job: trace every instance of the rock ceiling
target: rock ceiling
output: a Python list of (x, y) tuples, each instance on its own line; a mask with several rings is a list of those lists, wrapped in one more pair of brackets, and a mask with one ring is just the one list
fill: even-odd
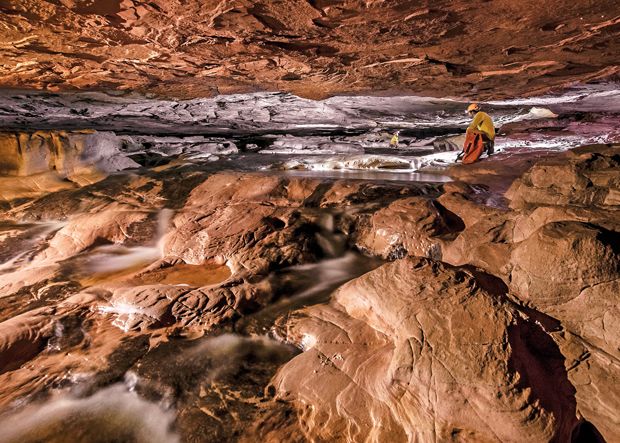
[(172, 97), (186, 98), (252, 91), (286, 91), (314, 99), (342, 93), (407, 94), (493, 98), (539, 93), (574, 82), (617, 77), (620, 63), (620, 3), (616, 0), (579, 1), (567, 0), (417, 1), (395, 0), (338, 1), (328, 0), (205, 0), (0, 0), (0, 87), (57, 90), (128, 90)]

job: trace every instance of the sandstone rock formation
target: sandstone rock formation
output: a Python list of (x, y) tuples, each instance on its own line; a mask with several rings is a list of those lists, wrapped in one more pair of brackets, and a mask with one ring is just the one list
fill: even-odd
[[(620, 8), (617, 0), (482, 1), (334, 0), (4, 0), (0, 2), (0, 412), (0, 427), (9, 441), (76, 440), (196, 441), (489, 442), (620, 442), (620, 124)], [(468, 167), (451, 164), (469, 120), (462, 110), (472, 100), (482, 101), (498, 126), (497, 154)], [(400, 137), (397, 147), (388, 143), (397, 130)]]
[(127, 158), (120, 151), (121, 145), (120, 141), (114, 134), (106, 133), (99, 133), (92, 131), (74, 132), (57, 131), (47, 132), (42, 131), (31, 133), (0, 133), (0, 143), (2, 163), (0, 167), (0, 174), (23, 176), (46, 172), (52, 170), (56, 171), (64, 177), (72, 178), (93, 168), (102, 172), (111, 172), (138, 166), (138, 164)]
[(555, 0), (542, 6), (534, 3), (517, 4), (507, 0), (475, 4), (463, 1), (434, 3), (425, 2), (348, 0), (343, 2), (291, 0), (286, 2), (244, 0), (203, 2), (118, 0), (102, 2), (64, 0), (56, 2), (11, 0), (2, 4), (0, 44), (2, 48), (0, 85), (55, 90), (72, 88), (127, 91), (140, 90), (166, 95), (193, 97), (259, 90), (291, 91), (298, 95), (316, 98), (340, 92), (379, 91), (413, 92), (419, 95), (496, 97), (541, 91), (574, 81), (606, 77), (618, 72), (618, 2), (607, 0), (586, 4)]
[[(410, 183), (297, 177), (281, 173), (218, 171), (199, 163), (177, 163), (114, 175), (88, 185), (9, 202), (0, 222), (0, 365), (0, 406), (9, 412), (15, 399), (45, 399), (50, 392), (67, 389), (87, 397), (112, 383), (124, 383), (144, 397), (175, 408), (181, 438), (209, 441), (235, 440), (436, 441), (618, 441), (619, 321), (620, 260), (617, 191), (620, 146), (598, 145), (561, 153), (504, 153), (468, 169), (459, 166), (448, 171), (456, 180), (448, 183)], [(258, 336), (268, 333), (296, 346), (301, 353), (294, 358), (289, 348)]]
[(273, 380), (280, 397), (294, 401), (300, 410), (302, 425), (310, 439), (337, 441), (442, 441), (455, 439), (469, 441), (567, 441), (576, 425), (574, 391), (567, 379), (562, 358), (556, 345), (533, 320), (527, 318), (508, 301), (482, 290), (477, 280), (466, 272), (426, 260), (402, 259), (371, 272), (345, 285), (333, 296), (331, 304), (312, 307), (290, 318), (281, 330), (286, 339), (305, 351), (282, 368)]
[(32, 133), (24, 132), (0, 132), (0, 183), (2, 187), (0, 194), (0, 200), (8, 201), (23, 198), (37, 197), (46, 193), (94, 183), (106, 177), (108, 173), (140, 166), (121, 152), (122, 141), (112, 133), (99, 133), (95, 131), (37, 131)]
[(513, 267), (510, 276), (511, 286), (518, 297), (537, 309), (559, 320), (566, 330), (557, 340), (566, 355), (569, 378), (577, 390), (578, 407), (583, 415), (595, 424), (607, 440), (614, 441), (619, 438), (617, 431), (620, 420), (613, 411), (618, 409), (618, 372), (620, 352), (618, 315), (620, 264), (618, 226), (618, 204), (614, 196), (618, 191), (618, 146), (581, 148), (571, 152), (563, 165), (553, 162), (544, 162), (536, 166), (512, 187), (509, 194), (515, 207), (538, 207), (535, 211), (547, 210), (551, 217), (540, 219), (529, 230), (541, 226), (513, 250), (511, 260)]
[(356, 247), (387, 259), (400, 258), (405, 255), (441, 258), (441, 248), (439, 238), (451, 238), (463, 227), (459, 220), (451, 219), (449, 214), (440, 203), (421, 197), (412, 197), (408, 199), (400, 199), (368, 216), (368, 220), (360, 222), (356, 227), (355, 235), (359, 238)]
[(563, 161), (557, 162), (551, 161), (542, 163), (535, 166), (525, 175), (515, 183), (507, 195), (512, 201), (512, 206), (517, 208), (529, 205), (554, 205), (591, 206), (607, 207), (613, 211), (620, 203), (618, 197), (620, 190), (617, 173), (620, 162), (617, 152), (617, 147), (605, 146), (601, 147), (582, 148), (571, 151), (569, 162)]
[[(425, 440), (457, 438), (497, 441), (592, 439), (618, 440), (618, 322), (620, 262), (617, 209), (612, 198), (618, 176), (619, 146), (581, 148), (538, 163), (513, 184), (508, 194), (510, 206), (490, 207), (484, 190), (474, 190), (476, 176), (466, 176), (473, 184), (449, 183), (435, 204), (444, 209), (440, 212), (427, 210), (421, 202), (401, 215), (395, 210), (407, 200), (399, 200), (373, 214), (374, 228), (359, 230), (357, 244), (370, 246), (368, 250), (385, 256), (391, 241), (415, 244), (401, 248), (398, 256), (426, 256), (464, 267), (453, 269), (435, 262), (411, 258), (399, 259), (345, 285), (334, 295), (330, 304), (313, 306), (281, 321), (279, 333), (305, 351), (281, 369), (273, 382), (280, 398), (295, 402), (306, 438), (357, 441), (368, 435), (379, 440)], [(499, 431), (487, 427), (480, 412), (501, 409), (506, 420), (511, 409), (523, 411), (519, 406), (485, 407), (465, 416), (473, 421), (456, 423), (460, 413), (449, 409), (463, 396), (479, 407), (484, 402), (480, 388), (474, 388), (475, 396), (465, 393), (484, 380), (487, 371), (504, 358), (511, 369), (499, 371), (506, 375), (516, 370), (518, 381), (508, 389), (529, 387), (528, 395), (540, 395), (537, 407), (569, 407), (570, 411), (536, 412), (517, 424), (504, 423)], [(472, 340), (478, 344), (484, 343), (484, 351), (469, 354), (460, 338), (503, 328), (497, 310), (510, 316), (501, 348), (511, 356), (493, 356), (492, 339)], [(468, 306), (481, 296), (492, 299), (490, 312), (478, 305), (470, 312)], [(488, 393), (486, 399), (509, 401), (514, 395)], [(457, 230), (445, 229), (449, 220), (461, 220)], [(378, 226), (383, 212), (392, 223)], [(426, 241), (436, 244), (433, 252), (422, 247)], [(471, 377), (457, 389), (446, 387), (461, 384), (460, 377)], [(556, 437), (539, 435), (534, 432), (550, 432)], [(544, 397), (551, 391), (560, 397)], [(497, 416), (488, 423), (500, 423)]]

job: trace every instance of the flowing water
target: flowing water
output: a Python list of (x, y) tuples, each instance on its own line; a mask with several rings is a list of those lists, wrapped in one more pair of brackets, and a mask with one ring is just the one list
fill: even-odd
[(44, 442), (56, 443), (72, 441), (107, 442), (164, 443), (175, 443), (180, 441), (179, 437), (171, 430), (175, 416), (173, 411), (153, 402), (146, 401), (122, 383), (102, 389), (89, 397), (75, 397), (67, 393), (59, 394), (43, 403), (34, 403), (7, 417), (3, 421), (1, 441), (8, 443), (27, 443)]
[[(320, 261), (276, 270), (264, 278), (279, 290), (271, 305), (217, 328), (208, 336), (172, 326), (138, 331), (131, 326), (144, 316), (146, 308), (101, 295), (118, 285), (163, 285), (174, 288), (214, 286), (235, 277), (226, 265), (213, 262), (198, 266), (184, 263), (162, 266), (164, 237), (173, 225), (174, 209), (149, 209), (154, 223), (151, 239), (137, 244), (101, 243), (62, 260), (50, 260), (40, 253), (67, 224), (65, 219), (22, 222), (0, 221), (0, 289), (26, 285), (27, 270), (56, 276), (53, 282), (38, 289), (37, 295), (26, 301), (22, 295), (0, 297), (0, 322), (22, 314), (20, 324), (33, 325), (26, 333), (34, 335), (39, 319), (51, 313), (35, 311), (64, 301), (67, 293), (78, 289), (66, 286), (68, 280), (80, 282), (81, 297), (90, 299), (89, 313), (72, 311), (55, 321), (53, 337), (34, 361), (23, 363), (23, 371), (0, 370), (0, 442), (117, 442), (237, 441), (268, 400), (268, 384), (276, 369), (299, 352), (281, 341), (276, 322), (295, 310), (326, 301), (340, 285), (379, 266), (383, 262), (347, 248), (347, 238), (334, 227), (334, 210), (325, 210), (317, 222), (316, 239), (325, 258)], [(276, 111), (263, 131), (254, 121), (240, 121), (238, 134), (219, 121), (208, 136), (199, 135), (202, 109), (209, 106), (195, 101), (184, 106), (191, 111), (176, 122), (172, 103), (141, 104), (141, 111), (129, 112), (132, 105), (115, 98), (92, 106), (88, 122), (99, 130), (116, 131), (133, 150), (131, 154), (145, 166), (138, 173), (168, 173), (170, 177), (189, 165), (195, 172), (246, 171), (287, 176), (400, 183), (422, 182), (441, 183), (451, 180), (444, 172), (454, 160), (455, 152), (441, 152), (445, 138), (462, 134), (468, 119), (461, 113), (463, 103), (447, 100), (365, 99), (349, 97), (326, 100), (317, 121), (305, 123), (303, 114), (292, 123)], [(587, 143), (603, 143), (620, 140), (620, 127), (617, 123), (617, 88), (580, 89), (566, 95), (489, 103), (498, 124), (514, 128), (497, 138), (497, 151), (507, 157), (520, 150), (561, 150)], [(32, 97), (44, 109), (55, 110), (40, 128), (83, 129), (85, 122), (60, 109), (84, 104), (77, 99)], [(103, 182), (112, 187), (137, 173), (118, 172)], [(401, 130), (401, 145), (396, 148), (387, 146), (394, 130)], [(9, 98), (16, 107), (28, 97), (21, 95)], [(144, 131), (122, 133), (132, 122)], [(159, 110), (146, 118), (142, 110), (144, 106)], [(260, 100), (281, 100), (268, 94)], [(585, 118), (576, 109), (593, 113)], [(391, 111), (377, 112), (378, 105)], [(0, 120), (13, 118), (7, 112)], [(313, 113), (317, 110), (304, 102)]]
[[(45, 377), (33, 379), (12, 376), (10, 371), (0, 375), (8, 389), (0, 397), (4, 412), (0, 414), (0, 429), (5, 430), (0, 438), (1, 442), (110, 442), (234, 441), (235, 432), (239, 433), (261, 410), (261, 406), (268, 398), (263, 392), (277, 369), (299, 351), (278, 340), (274, 325), (278, 318), (296, 309), (328, 300), (329, 296), (339, 285), (380, 265), (382, 261), (348, 250), (346, 237), (334, 229), (334, 215), (327, 210), (317, 220), (317, 240), (326, 258), (318, 262), (279, 270), (266, 277), (276, 287), (280, 287), (279, 300), (254, 314), (240, 318), (229, 327), (207, 336), (182, 333), (133, 331), (130, 325), (143, 313), (142, 308), (117, 302), (99, 304), (98, 311), (84, 323), (76, 317), (69, 317), (55, 324), (55, 335), (48, 343), (47, 349), (31, 364), (32, 371), (46, 373)], [(150, 244), (139, 246), (106, 245), (96, 247), (77, 256), (64, 266), (72, 276), (81, 276), (85, 287), (117, 282), (162, 259), (161, 241), (170, 225), (172, 210), (163, 210), (157, 216), (157, 228)], [(226, 280), (231, 274), (226, 266), (177, 264), (130, 277), (125, 283), (205, 286)], [(23, 244), (35, 251), (65, 224), (59, 222), (23, 226)], [(26, 251), (6, 260), (5, 265), (8, 270), (25, 257)]]

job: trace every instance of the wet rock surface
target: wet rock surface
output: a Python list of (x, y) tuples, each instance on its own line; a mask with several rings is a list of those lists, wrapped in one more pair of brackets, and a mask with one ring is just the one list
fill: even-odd
[[(0, 423), (18, 422), (10, 441), (36, 441), (52, 434), (63, 420), (76, 424), (66, 432), (78, 432), (87, 424), (133, 441), (309, 441), (416, 440), (513, 441), (617, 441), (618, 436), (618, 319), (620, 263), (617, 192), (620, 146), (611, 144), (586, 147), (567, 152), (501, 153), (470, 168), (458, 165), (448, 170), (453, 182), (418, 182), (297, 176), (274, 171), (258, 173), (213, 168), (210, 163), (178, 162), (113, 173), (96, 182), (8, 201), (1, 220), (0, 309)], [(128, 420), (99, 420), (118, 404), (101, 398), (106, 391), (126, 400)], [(166, 425), (155, 426), (136, 411), (146, 407)], [(32, 411), (38, 423), (25, 419)]]
[[(373, 259), (349, 252), (343, 231), (354, 223), (340, 206), (380, 206), (385, 197), (439, 193), (439, 185), (402, 185), (292, 178), (263, 174), (213, 173), (193, 164), (112, 175), (93, 184), (22, 200), (3, 215), (3, 262), (1, 272), (2, 340), (2, 420), (11, 420), (14, 410), (23, 425), (10, 437), (19, 442), (51, 435), (61, 419), (75, 422), (74, 433), (85, 423), (71, 404), (84, 404), (92, 418), (93, 432), (105, 425), (94, 417), (106, 411), (97, 392), (115, 383), (122, 392), (135, 389), (164, 414), (175, 411), (175, 434), (203, 441), (233, 440), (259, 410), (264, 410), (262, 391), (278, 366), (291, 357), (292, 348), (260, 338), (280, 314), (318, 298), (325, 299), (336, 286), (374, 266)], [(19, 406), (23, 399), (42, 416), (39, 424), (27, 423)], [(108, 423), (110, 435), (130, 435), (122, 423)], [(181, 356), (194, 345), (200, 347), (190, 357)], [(322, 259), (329, 259), (336, 272), (320, 264)], [(219, 337), (209, 346), (205, 333)], [(55, 414), (57, 402), (63, 405), (63, 413)], [(162, 368), (161, 359), (171, 359), (169, 365)]]
[[(162, 442), (449, 441), (620, 442), (620, 311), (620, 172), (619, 16), (618, 1), (522, 3), (505, 0), (419, 4), (406, 1), (269, 1), (9, 0), (0, 2), (0, 404), (0, 440), (12, 442), (69, 441)], [(469, 166), (453, 165), (469, 120), (462, 110), (475, 99), (492, 115), (497, 131), (496, 154)]]
[[(366, 244), (376, 245), (375, 254), (386, 254), (386, 238), (416, 238), (418, 247), (430, 240), (440, 244), (440, 259), (457, 267), (412, 257), (423, 255), (436, 260), (437, 256), (403, 248), (399, 259), (342, 286), (327, 304), (310, 307), (281, 320), (277, 327), (284, 338), (305, 351), (281, 368), (272, 382), (278, 397), (295, 403), (306, 439), (360, 441), (366, 434), (389, 440), (462, 438), (474, 441), (570, 440), (617, 441), (617, 411), (618, 343), (618, 234), (615, 208), (591, 197), (610, 193), (620, 170), (613, 166), (620, 151), (618, 146), (583, 148), (537, 163), (511, 186), (506, 204), (494, 207), (484, 195), (490, 190), (475, 184), (480, 177), (465, 175), (460, 167), (453, 172), (471, 183), (448, 183), (434, 205), (443, 205), (443, 226), (460, 219), (458, 230), (421, 231), (419, 226), (442, 227), (423, 205), (417, 205), (404, 220), (398, 213), (388, 212), (392, 223), (387, 237), (372, 229), (365, 236)], [(506, 338), (498, 338), (504, 357), (493, 356), (493, 339), (471, 338), (505, 329)], [(570, 172), (572, 187), (559, 173), (530, 178), (551, 165)], [(512, 381), (503, 382), (495, 375), (491, 384), (484, 381), (492, 367), (503, 360), (507, 366), (497, 371)], [(525, 413), (518, 401), (543, 409), (519, 419), (509, 412)], [(593, 185), (589, 176), (606, 175), (602, 189)], [(478, 305), (477, 298), (490, 299), (488, 309)], [(482, 406), (485, 401), (503, 401), (503, 406)], [(500, 409), (503, 415), (485, 418), (487, 412)], [(480, 386), (508, 391), (487, 393)], [(469, 406), (477, 411), (459, 418)], [(389, 211), (401, 199), (374, 214)], [(460, 342), (463, 333), (469, 337), (466, 344)], [(476, 305), (468, 315), (470, 302)], [(527, 392), (528, 401), (519, 396)], [(476, 349), (468, 354), (469, 345)]]
[(468, 272), (427, 260), (403, 259), (381, 267), (343, 286), (333, 295), (331, 304), (312, 307), (291, 317), (284, 326), (285, 338), (305, 351), (280, 369), (273, 382), (280, 397), (298, 402), (302, 425), (310, 438), (337, 441), (359, 441), (369, 434), (381, 441), (444, 440), (457, 437), (473, 441), (568, 440), (576, 423), (573, 390), (567, 380), (562, 357), (555, 344), (537, 324), (523, 317), (507, 300), (486, 292)]

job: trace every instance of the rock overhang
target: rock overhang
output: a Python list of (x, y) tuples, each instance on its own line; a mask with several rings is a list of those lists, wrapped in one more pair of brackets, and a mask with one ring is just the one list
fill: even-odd
[(478, 4), (462, 1), (428, 4), (399, 0), (393, 2), (349, 0), (342, 2), (293, 0), (285, 2), (247, 0), (199, 2), (129, 0), (91, 3), (80, 0), (66, 0), (53, 3), (40, 0), (10, 0), (2, 4), (0, 43), (4, 52), (0, 57), (0, 86), (56, 91), (67, 90), (139, 91), (165, 97), (190, 98), (261, 91), (284, 91), (315, 99), (341, 94), (408, 94), (499, 99), (540, 93), (578, 81), (617, 77), (620, 60), (618, 32), (620, 10), (616, 1), (608, 0), (587, 4), (556, 0), (541, 5), (503, 0)]

